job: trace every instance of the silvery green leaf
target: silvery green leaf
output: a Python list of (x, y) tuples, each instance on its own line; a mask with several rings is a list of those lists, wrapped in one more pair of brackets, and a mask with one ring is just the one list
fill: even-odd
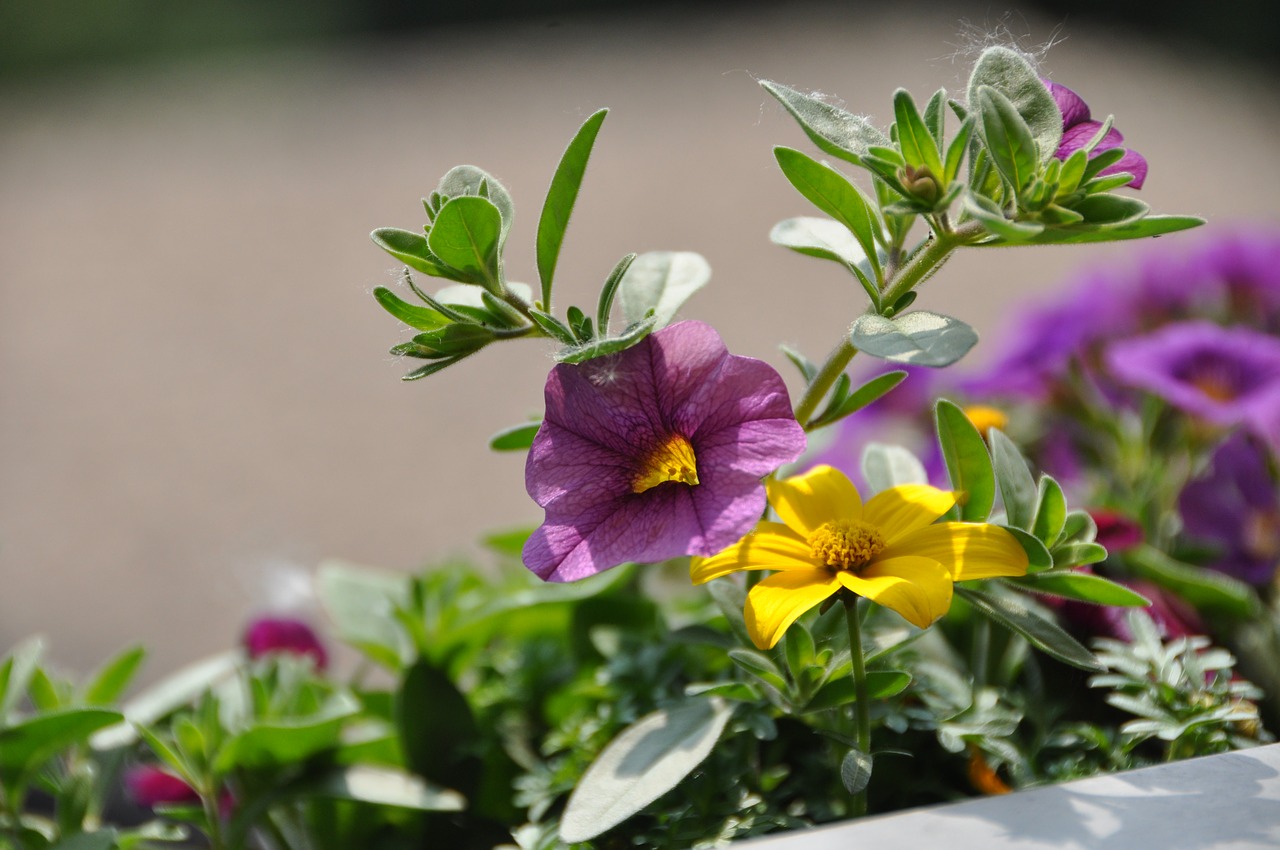
[(980, 612), (1026, 638), (1032, 645), (1063, 662), (1090, 672), (1105, 672), (1105, 668), (1093, 654), (1050, 619), (1039, 613), (1023, 600), (972, 589), (961, 584), (955, 587), (956, 594), (962, 596)]
[(1156, 215), (1147, 215), (1141, 219), (1126, 224), (1090, 225), (1086, 224), (1073, 227), (1048, 229), (1031, 239), (1002, 240), (974, 243), (979, 246), (997, 247), (1042, 244), (1081, 244), (1128, 240), (1159, 236), (1200, 226), (1206, 223), (1204, 219), (1192, 216)]
[(652, 309), (654, 318), (653, 330), (661, 329), (670, 323), (684, 302), (707, 283), (711, 275), (710, 266), (701, 255), (691, 252), (648, 252), (638, 256), (630, 265), (620, 283), (618, 295), (626, 323), (633, 324), (644, 321)]
[(1084, 217), (1085, 224), (1116, 226), (1132, 224), (1142, 219), (1149, 213), (1150, 206), (1138, 199), (1109, 194), (1089, 195), (1071, 208)]
[(939, 399), (935, 408), (935, 419), (937, 434), (943, 457), (953, 489), (964, 494), (960, 499), (959, 519), (970, 522), (985, 522), (994, 504), (995, 482), (992, 462), (982, 435), (960, 407), (945, 399)]
[(993, 427), (987, 432), (995, 474), (1000, 490), (1005, 512), (1010, 526), (1029, 531), (1032, 527), (1037, 507), (1037, 488), (1026, 460), (1013, 442), (999, 429)]
[(496, 291), (499, 284), (500, 243), (503, 223), (499, 209), (487, 198), (469, 196), (453, 198), (442, 207), (427, 237), (428, 245), (432, 253), (451, 268), (461, 273), (455, 279), (484, 286), (492, 291)]
[(769, 236), (773, 243), (805, 255), (832, 260), (848, 265), (857, 265), (866, 261), (866, 253), (848, 228), (831, 219), (812, 217), (796, 217), (779, 222), (771, 230)]
[(594, 143), (608, 110), (602, 109), (590, 116), (571, 140), (558, 165), (549, 188), (539, 220), (536, 241), (536, 262), (541, 283), (542, 302), (544, 309), (550, 309), (553, 278), (566, 228), (573, 209)]
[(712, 698), (691, 700), (650, 714), (628, 727), (603, 750), (579, 781), (568, 801), (560, 825), (560, 838), (567, 843), (586, 841), (605, 832), (638, 812), (676, 786), (710, 754), (732, 714), (732, 709), (724, 701)]
[(928, 484), (928, 477), (923, 465), (915, 455), (903, 447), (875, 442), (870, 442), (864, 449), (861, 460), (861, 471), (872, 492), (879, 492), (895, 486), (907, 484)]
[(1032, 533), (1047, 546), (1052, 547), (1061, 535), (1067, 515), (1067, 503), (1061, 487), (1050, 475), (1042, 475), (1038, 485), (1038, 505), (1035, 518), (1031, 528)]
[(842, 783), (849, 794), (856, 795), (863, 791), (869, 783), (872, 772), (873, 760), (871, 755), (857, 748), (853, 748), (848, 751), (842, 760), (840, 768), (840, 774)]
[(1015, 195), (1020, 194), (1035, 178), (1039, 163), (1034, 139), (1030, 129), (1015, 107), (1002, 93), (988, 86), (981, 86), (976, 90), (977, 99), (974, 103), (980, 116), (979, 130), (994, 164), (1013, 189)]
[(425, 274), (438, 277), (449, 277), (452, 271), (443, 266), (429, 248), (426, 235), (396, 228), (378, 228), (369, 235), (374, 243), (395, 258), (410, 267)]
[(504, 245), (514, 217), (514, 206), (510, 195), (504, 186), (494, 177), (478, 167), (467, 165), (462, 165), (453, 168), (443, 176), (438, 186), (437, 193), (451, 198), (459, 196), (479, 195), (482, 183), (486, 188), (486, 197), (498, 208), (501, 218), (501, 233), (498, 246), (500, 252)]
[(857, 163), (870, 146), (887, 146), (890, 140), (881, 130), (862, 117), (854, 115), (840, 108), (776, 82), (762, 81), (760, 85), (784, 106), (818, 148), (831, 155)]
[(569, 347), (556, 352), (552, 357), (556, 362), (576, 364), (622, 351), (640, 342), (655, 329), (655, 318), (652, 316), (629, 326), (622, 334), (613, 337), (597, 338), (583, 344)]
[(898, 363), (936, 367), (947, 366), (961, 359), (978, 341), (978, 335), (972, 328), (960, 320), (927, 311), (914, 311), (889, 319), (873, 314), (865, 314), (853, 322), (850, 332), (851, 343), (858, 349), (872, 356)]
[(1016, 109), (1029, 128), (1042, 163), (1053, 157), (1060, 145), (1063, 133), (1063, 119), (1055, 101), (1033, 66), (1021, 54), (1004, 47), (991, 47), (983, 52), (974, 66), (968, 85), (969, 110), (976, 110), (978, 88), (988, 86), (1003, 95)]

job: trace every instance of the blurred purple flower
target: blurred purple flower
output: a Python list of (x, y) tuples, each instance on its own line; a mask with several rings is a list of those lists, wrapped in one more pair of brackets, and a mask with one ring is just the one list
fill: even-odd
[(1191, 538), (1212, 545), (1218, 553), (1210, 566), (1226, 574), (1257, 586), (1267, 585), (1274, 578), (1280, 558), (1280, 501), (1268, 469), (1267, 454), (1244, 434), (1236, 434), (1221, 445), (1212, 456), (1208, 474), (1189, 483), (1180, 494), (1179, 505), (1185, 531)]
[(777, 372), (763, 361), (729, 354), (717, 332), (702, 322), (686, 321), (664, 328), (624, 352), (575, 365), (561, 364), (552, 369), (545, 388), (545, 418), (527, 457), (526, 486), (530, 495), (546, 512), (545, 521), (524, 546), (523, 563), (545, 581), (574, 581), (628, 561), (652, 562), (687, 554), (708, 556), (737, 541), (755, 525), (766, 504), (761, 478), (802, 454), (806, 436), (792, 413), (786, 387)]
[(129, 796), (137, 805), (149, 808), (164, 804), (179, 804), (199, 802), (200, 798), (196, 791), (182, 779), (154, 765), (137, 765), (127, 770), (124, 775), (125, 788)]
[(327, 652), (313, 629), (303, 620), (287, 617), (259, 617), (252, 621), (245, 631), (243, 641), (250, 657), (255, 659), (271, 653), (282, 653), (310, 657), (318, 670), (326, 669), (328, 662)]
[(1152, 393), (1176, 407), (1203, 420), (1221, 426), (1244, 425), (1275, 447), (1280, 447), (1280, 339), (1244, 328), (1225, 328), (1207, 321), (1178, 322), (1140, 338), (1112, 343), (1104, 354), (1109, 371), (1120, 383)]
[[(1063, 136), (1055, 156), (1063, 161), (1077, 150), (1085, 147), (1102, 128), (1103, 122), (1092, 120), (1089, 107), (1079, 95), (1065, 86), (1048, 80), (1043, 80), (1063, 115)], [(1148, 172), (1148, 164), (1143, 156), (1132, 150), (1126, 150), (1124, 156), (1116, 163), (1101, 171), (1100, 175), (1104, 176), (1125, 172), (1133, 175), (1134, 179), (1129, 185), (1135, 189), (1141, 189)], [(1113, 127), (1091, 153), (1091, 157), (1108, 150), (1122, 146), (1125, 137)]]

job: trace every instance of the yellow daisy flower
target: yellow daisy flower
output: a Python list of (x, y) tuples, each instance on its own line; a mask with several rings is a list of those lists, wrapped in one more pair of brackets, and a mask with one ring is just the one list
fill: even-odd
[(949, 611), (955, 581), (1026, 574), (1027, 554), (1012, 534), (997, 526), (983, 523), (935, 522), (955, 504), (957, 494), (920, 484), (896, 486), (877, 494), (864, 504), (848, 477), (830, 466), (819, 466), (802, 475), (767, 484), (768, 501), (783, 522), (763, 521), (739, 542), (710, 557), (692, 559), (691, 578), (696, 585), (741, 570), (776, 570), (750, 590), (745, 611), (746, 626), (757, 647), (771, 649), (799, 616), (844, 588), (893, 610), (918, 627), (926, 628)]

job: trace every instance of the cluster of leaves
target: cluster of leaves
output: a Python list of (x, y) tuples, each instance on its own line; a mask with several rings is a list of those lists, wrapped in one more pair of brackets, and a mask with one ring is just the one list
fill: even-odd
[[(835, 262), (850, 271), (868, 295), (869, 309), (852, 324), (848, 340), (856, 350), (896, 363), (941, 367), (956, 362), (977, 343), (977, 334), (961, 320), (912, 307), (918, 286), (956, 247), (1083, 243), (1153, 236), (1197, 226), (1200, 218), (1150, 215), (1146, 203), (1112, 192), (1132, 182), (1132, 174), (1100, 175), (1124, 155), (1122, 148), (1093, 154), (1111, 126), (1109, 120), (1091, 142), (1062, 161), (1055, 156), (1063, 135), (1062, 114), (1032, 66), (1015, 51), (995, 47), (984, 52), (971, 73), (966, 105), (937, 90), (921, 113), (910, 93), (899, 88), (893, 99), (895, 121), (886, 133), (866, 119), (777, 82), (762, 82), (822, 152), (867, 171), (872, 191), (866, 191), (834, 167), (791, 148), (777, 147), (774, 154), (787, 180), (828, 218), (798, 217), (779, 222), (771, 232), (772, 241), (797, 252)], [(825, 413), (805, 424), (814, 427), (829, 424), (859, 408), (833, 396)], [(918, 223), (924, 223), (929, 235), (910, 247), (907, 241)], [(946, 133), (948, 109), (961, 122), (953, 134)]]
[[(604, 281), (593, 315), (571, 305), (562, 320), (552, 313), (553, 282), (565, 234), (594, 144), (608, 111), (602, 109), (589, 117), (569, 144), (554, 175), (539, 219), (536, 237), (536, 262), (541, 292), (536, 300), (529, 285), (507, 280), (503, 250), (514, 219), (514, 204), (508, 191), (496, 178), (475, 166), (465, 165), (452, 168), (423, 202), (427, 220), (422, 233), (395, 228), (379, 228), (371, 234), (374, 243), (405, 265), (401, 281), (423, 304), (409, 303), (387, 287), (375, 287), (374, 297), (390, 314), (419, 333), (392, 348), (390, 353), (430, 361), (404, 377), (412, 381), (435, 373), (499, 340), (544, 336), (563, 344), (554, 357), (559, 362), (576, 363), (623, 350), (670, 322), (679, 306), (709, 279), (709, 267), (699, 255), (685, 252), (654, 252), (623, 257)], [(420, 288), (412, 276), (413, 272), (453, 282), (432, 295)], [(616, 334), (610, 328), (616, 300), (626, 325)]]

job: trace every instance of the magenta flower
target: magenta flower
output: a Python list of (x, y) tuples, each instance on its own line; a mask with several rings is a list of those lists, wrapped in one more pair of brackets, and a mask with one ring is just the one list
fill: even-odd
[(688, 554), (708, 556), (737, 541), (755, 525), (766, 504), (761, 478), (800, 456), (806, 437), (793, 416), (785, 384), (774, 369), (760, 360), (729, 354), (718, 334), (707, 324), (687, 320), (664, 328), (624, 352), (574, 365), (555, 365), (545, 387), (545, 418), (527, 457), (526, 486), (530, 495), (546, 512), (545, 521), (524, 546), (523, 563), (545, 581), (574, 581), (628, 561), (653, 562)]
[(138, 765), (127, 770), (124, 776), (124, 784), (129, 796), (137, 805), (149, 808), (165, 804), (178, 804), (197, 803), (200, 799), (196, 791), (182, 779), (154, 765)]
[[(1089, 107), (1079, 95), (1065, 86), (1045, 79), (1045, 84), (1058, 106), (1063, 116), (1063, 136), (1055, 155), (1059, 160), (1066, 160), (1072, 153), (1088, 144), (1103, 126), (1102, 122), (1092, 120)], [(1142, 187), (1148, 171), (1148, 164), (1143, 156), (1132, 150), (1126, 150), (1124, 156), (1116, 163), (1100, 172), (1101, 176), (1125, 172), (1133, 175), (1134, 179), (1129, 185), (1136, 190)], [(1094, 149), (1092, 156), (1123, 145), (1124, 136), (1113, 127)]]
[(1280, 497), (1270, 476), (1265, 452), (1243, 434), (1237, 434), (1222, 444), (1213, 454), (1207, 474), (1190, 482), (1179, 496), (1179, 509), (1186, 533), (1195, 540), (1212, 546), (1216, 553), (1207, 566), (1254, 585), (1265, 586), (1274, 579), (1280, 560)]
[(255, 659), (271, 653), (282, 653), (311, 657), (319, 671), (327, 668), (328, 658), (325, 648), (312, 628), (303, 620), (287, 617), (261, 617), (252, 621), (246, 629), (243, 640), (250, 657)]
[(1104, 354), (1110, 373), (1122, 383), (1151, 393), (1202, 420), (1221, 426), (1243, 425), (1268, 442), (1274, 448), (1280, 447), (1280, 339), (1244, 328), (1226, 328), (1206, 321), (1174, 323), (1141, 338), (1112, 343)]
[(1106, 509), (1094, 509), (1089, 512), (1097, 528), (1095, 542), (1101, 544), (1110, 552), (1117, 552), (1136, 547), (1144, 541), (1144, 531), (1136, 520), (1122, 513)]

